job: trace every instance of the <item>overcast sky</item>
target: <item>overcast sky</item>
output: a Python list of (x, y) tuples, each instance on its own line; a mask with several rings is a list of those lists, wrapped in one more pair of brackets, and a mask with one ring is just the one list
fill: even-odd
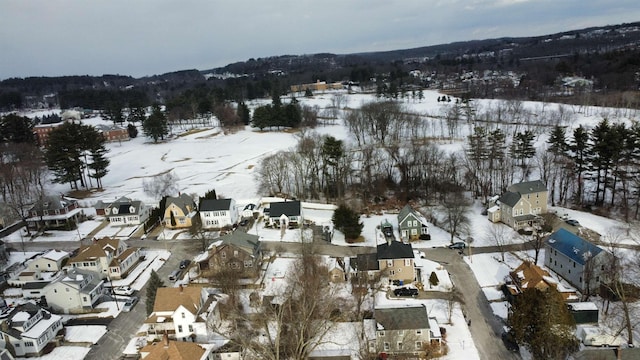
[(0, 0), (0, 80), (11, 77), (118, 74), (139, 77), (187, 69), (205, 70), (252, 58), (289, 54), (294, 55), (327, 52), (339, 54), (402, 49), (460, 41), (510, 36), (534, 36), (589, 27), (640, 21), (640, 6), (636, 0), (296, 0)]

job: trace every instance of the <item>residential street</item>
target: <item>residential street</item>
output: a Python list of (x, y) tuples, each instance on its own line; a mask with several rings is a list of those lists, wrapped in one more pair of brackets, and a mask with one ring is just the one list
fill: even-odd
[[(423, 251), (428, 259), (443, 264), (451, 274), (452, 279), (464, 302), (463, 308), (467, 318), (471, 320), (471, 331), (474, 341), (482, 359), (518, 359), (519, 356), (508, 351), (500, 338), (503, 324), (493, 313), (471, 270), (457, 251), (441, 247), (435, 248), (421, 248), (416, 250)], [(88, 358), (103, 360), (115, 359), (121, 354), (129, 340), (134, 336), (146, 317), (145, 303), (146, 299), (146, 286), (136, 295), (141, 299), (131, 312), (120, 316), (113, 320), (108, 327), (109, 331), (89, 352)], [(149, 239), (145, 240), (127, 240), (129, 246), (166, 250), (171, 251), (172, 255), (157, 272), (166, 285), (170, 285), (167, 277), (179, 264), (182, 259), (191, 259), (201, 251), (201, 245), (198, 241), (172, 240), (161, 241)], [(315, 242), (312, 249), (315, 253), (334, 256), (353, 256), (374, 251), (372, 247), (349, 247), (334, 245), (322, 242)], [(53, 248), (71, 251), (79, 246), (80, 242), (39, 242), (27, 241), (24, 245), (26, 251), (41, 251)], [(302, 243), (263, 242), (263, 250), (298, 253), (302, 250)], [(473, 253), (497, 252), (496, 247), (472, 248)], [(524, 245), (509, 245), (509, 250), (520, 250)], [(21, 247), (20, 243), (13, 246)]]

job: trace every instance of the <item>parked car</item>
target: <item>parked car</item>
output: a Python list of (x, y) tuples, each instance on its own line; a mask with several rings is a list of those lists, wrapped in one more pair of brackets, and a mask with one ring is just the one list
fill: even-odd
[(133, 307), (138, 302), (139, 298), (135, 296), (134, 296), (125, 302), (125, 303), (122, 309), (123, 312), (130, 312)]
[(246, 226), (248, 224), (249, 220), (247, 219), (242, 219), (239, 224), (241, 226)]
[(565, 220), (565, 223), (572, 226), (580, 226), (580, 224), (577, 220), (569, 219), (570, 220)]
[(184, 269), (188, 267), (191, 262), (190, 260), (186, 259), (184, 260), (182, 260), (179, 265), (180, 269)]
[(394, 290), (394, 295), (397, 296), (407, 296), (416, 297), (418, 294), (418, 290), (419, 289), (402, 287), (403, 288), (398, 288)]
[(501, 336), (503, 342), (506, 348), (510, 351), (515, 352), (519, 352), (519, 346), (513, 335), (514, 334), (510, 331), (504, 331)]
[(175, 270), (168, 276), (169, 280), (173, 282), (177, 281), (179, 276), (180, 276), (181, 271), (179, 270)]
[(464, 249), (466, 248), (466, 244), (463, 242), (455, 242), (449, 245), (448, 246), (449, 249)]
[(133, 295), (134, 291), (131, 287), (127, 286), (121, 286), (113, 289), (113, 293), (117, 295), (125, 296), (129, 296)]

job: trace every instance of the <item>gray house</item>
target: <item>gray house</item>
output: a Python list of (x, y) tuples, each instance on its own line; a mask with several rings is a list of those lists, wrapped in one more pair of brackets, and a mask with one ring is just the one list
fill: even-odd
[[(424, 352), (425, 346), (429, 345), (432, 341), (440, 341), (437, 336), (432, 337), (431, 323), (435, 325), (435, 319), (429, 319), (425, 306), (412, 306), (410, 307), (388, 308), (376, 308), (374, 311), (374, 317), (377, 324), (376, 342), (377, 352), (391, 355), (408, 356), (424, 356)], [(439, 327), (433, 326), (438, 329), (439, 334)]]
[(572, 233), (565, 229), (561, 228), (550, 236), (546, 241), (545, 262), (546, 267), (553, 271), (577, 288), (584, 292), (588, 289), (592, 290), (597, 289), (600, 283), (607, 281), (607, 264), (612, 262), (613, 258), (612, 254)]
[(429, 230), (429, 226), (425, 218), (408, 204), (401, 209), (398, 215), (398, 224), (401, 240), (417, 240), (419, 239), (430, 240)]

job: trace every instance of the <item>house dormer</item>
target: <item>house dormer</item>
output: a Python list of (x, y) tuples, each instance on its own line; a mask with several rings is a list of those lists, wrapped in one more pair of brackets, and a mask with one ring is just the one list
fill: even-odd
[(115, 207), (113, 208), (112, 209), (112, 214), (117, 215), (118, 213), (118, 209), (119, 208)]

